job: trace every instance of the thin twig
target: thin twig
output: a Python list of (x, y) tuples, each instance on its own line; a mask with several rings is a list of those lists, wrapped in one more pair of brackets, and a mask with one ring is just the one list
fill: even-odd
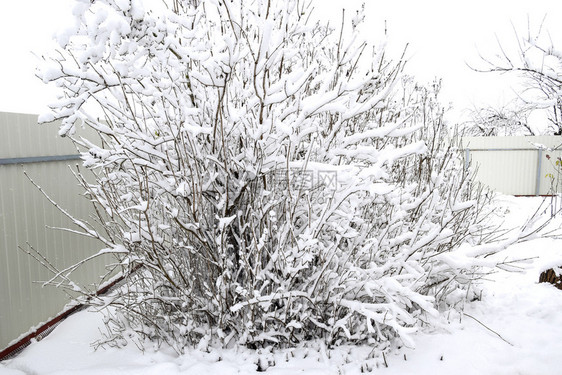
[(467, 313), (463, 312), (463, 315), (465, 315), (471, 318), (488, 330), (496, 335), (502, 340), (511, 346), (515, 346), (514, 345), (501, 336), (499, 333), (493, 330), (484, 324), (479, 320), (471, 315)]

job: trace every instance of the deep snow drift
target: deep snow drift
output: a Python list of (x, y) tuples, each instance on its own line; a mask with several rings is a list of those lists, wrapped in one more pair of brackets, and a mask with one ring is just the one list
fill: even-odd
[[(142, 352), (132, 344), (123, 349), (105, 348), (94, 350), (90, 344), (100, 338), (101, 314), (83, 311), (67, 319), (42, 341), (34, 343), (15, 358), (0, 364), (0, 374), (244, 374), (256, 373), (260, 369), (272, 374), (356, 374), (371, 370), (375, 373), (388, 374), (552, 374), (562, 371), (562, 292), (549, 284), (538, 284), (539, 273), (546, 268), (562, 265), (562, 239), (541, 238), (511, 246), (498, 256), (510, 259), (531, 258), (519, 264), (520, 272), (498, 271), (483, 280), (481, 301), (475, 301), (465, 307), (464, 314), (451, 314), (448, 322), (430, 332), (419, 332), (413, 335), (417, 347), (397, 349), (384, 357), (377, 355), (373, 358), (372, 348), (347, 346), (329, 349), (318, 343), (310, 343), (305, 347), (270, 352), (266, 350), (256, 351), (245, 349), (215, 350), (194, 349), (179, 358), (170, 350), (150, 351)], [(540, 204), (542, 198), (519, 198), (500, 196), (496, 211), (498, 220), (504, 220), (509, 227), (520, 225)], [(559, 228), (562, 219), (558, 218), (549, 225), (551, 229)]]

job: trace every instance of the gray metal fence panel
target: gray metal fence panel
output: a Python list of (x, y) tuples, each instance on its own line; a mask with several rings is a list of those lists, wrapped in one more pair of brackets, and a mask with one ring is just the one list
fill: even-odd
[[(58, 124), (37, 125), (37, 116), (8, 113), (0, 113), (0, 160), (4, 161), (0, 166), (0, 350), (34, 326), (58, 314), (70, 300), (62, 289), (41, 286), (37, 281), (45, 281), (51, 277), (47, 270), (17, 247), (26, 247), (28, 243), (44, 254), (61, 269), (100, 250), (100, 244), (91, 239), (66, 232), (50, 229), (46, 227), (72, 227), (71, 221), (49, 203), (25, 176), (24, 171), (65, 209), (80, 218), (88, 218), (92, 208), (87, 200), (80, 196), (82, 192), (68, 166), (81, 163), (75, 158), (78, 153), (73, 143), (57, 136)], [(79, 277), (86, 284), (99, 282), (107, 258), (85, 266), (80, 270)]]

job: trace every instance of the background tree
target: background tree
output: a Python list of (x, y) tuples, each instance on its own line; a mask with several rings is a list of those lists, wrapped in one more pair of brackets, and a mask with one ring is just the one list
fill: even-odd
[(528, 118), (529, 114), (529, 109), (525, 108), (512, 108), (518, 105), (516, 103), (515, 106), (511, 105), (500, 108), (495, 108), (491, 106), (475, 109), (470, 112), (471, 119), (464, 124), (463, 129), (463, 134), (470, 136), (530, 136), (535, 135), (535, 132), (529, 124)]
[[(538, 110), (545, 111), (548, 122), (547, 128), (544, 132), (555, 135), (562, 135), (562, 51), (557, 49), (551, 35), (545, 30), (542, 23), (536, 32), (532, 32), (529, 24), (525, 35), (521, 35), (517, 30), (513, 31), (516, 44), (516, 48), (512, 49), (506, 47), (502, 41), (498, 41), (499, 51), (496, 55), (489, 57), (481, 57), (485, 65), (475, 69), (484, 72), (498, 72), (504, 74), (510, 74), (520, 79), (522, 88), (518, 90), (518, 100), (515, 106), (516, 110), (508, 111), (507, 116), (507, 123), (520, 129), (526, 128), (530, 130), (528, 126), (517, 126), (526, 123), (520, 119), (520, 113), (528, 113)], [(540, 130), (533, 130), (532, 134), (537, 135)], [(485, 119), (488, 110), (483, 111)], [(500, 120), (499, 124), (503, 124), (505, 120)]]

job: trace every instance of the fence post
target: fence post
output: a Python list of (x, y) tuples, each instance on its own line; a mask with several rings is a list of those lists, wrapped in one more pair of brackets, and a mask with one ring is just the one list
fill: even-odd
[(542, 148), (538, 148), (537, 172), (536, 177), (536, 185), (535, 196), (539, 196), (540, 194), (540, 186), (542, 163)]

